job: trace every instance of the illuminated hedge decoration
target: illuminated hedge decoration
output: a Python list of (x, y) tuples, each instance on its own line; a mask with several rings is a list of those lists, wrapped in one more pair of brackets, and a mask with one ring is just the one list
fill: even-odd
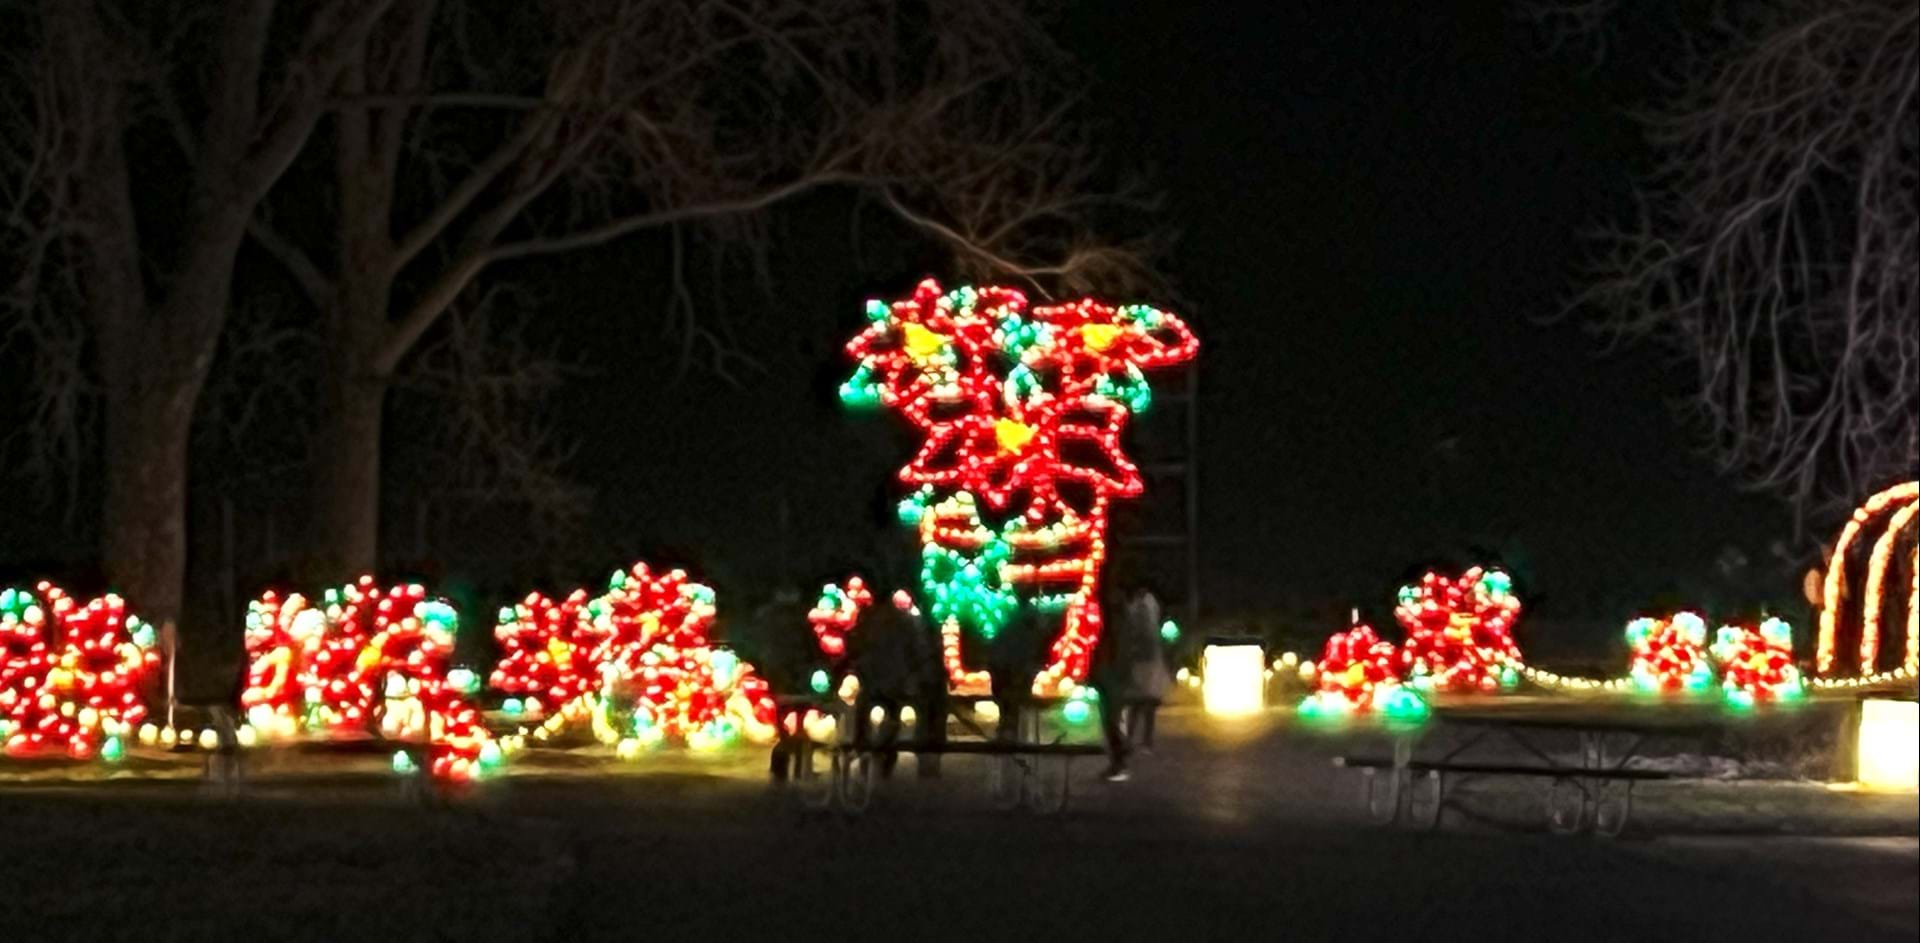
[(0, 737), (9, 756), (32, 756), (58, 752), (79, 760), (96, 756), (115, 761), (123, 754), (127, 737), (148, 713), (140, 690), (160, 664), (154, 629), (126, 611), (123, 599), (111, 594), (80, 604), (53, 584), (41, 581), (32, 592), (11, 588), (0, 591)]
[(991, 640), (1023, 604), (1062, 614), (1062, 628), (1033, 687), (1044, 694), (1085, 678), (1102, 623), (1097, 593), (1112, 500), (1141, 495), (1141, 475), (1121, 449), (1120, 436), (1129, 417), (1152, 401), (1145, 371), (1191, 360), (1199, 343), (1180, 318), (1146, 305), (1112, 306), (1090, 299), (1030, 308), (1023, 293), (1007, 287), (963, 287), (946, 293), (930, 278), (902, 302), (868, 302), (869, 325), (846, 346), (857, 367), (839, 392), (849, 406), (881, 406), (896, 412), (924, 437), (923, 446), (898, 475), (914, 491), (901, 505), (901, 520), (918, 531), (922, 548), (921, 599), (941, 629), (948, 678), (956, 687), (984, 687), (988, 675), (968, 667), (962, 636)]
[(1714, 682), (1714, 676), (1706, 646), (1708, 633), (1706, 623), (1698, 614), (1683, 612), (1666, 619), (1643, 617), (1630, 621), (1624, 633), (1631, 653), (1630, 676), (1639, 690), (1647, 692), (1704, 691)]
[(1395, 616), (1408, 635), (1400, 654), (1402, 670), (1411, 685), (1443, 691), (1493, 691), (1516, 684), (1523, 657), (1510, 632), (1522, 609), (1521, 601), (1512, 590), (1511, 579), (1502, 571), (1474, 567), (1455, 579), (1428, 571), (1419, 582), (1400, 589)]
[(1792, 699), (1804, 694), (1805, 682), (1793, 659), (1792, 630), (1789, 624), (1777, 618), (1767, 618), (1756, 628), (1730, 625), (1720, 628), (1710, 652), (1719, 663), (1722, 690), (1731, 702), (1743, 705)]
[[(565, 651), (571, 674), (564, 684), (579, 687), (582, 693), (559, 705), (532, 735), (544, 741), (577, 721), (590, 720), (595, 737), (627, 757), (653, 745), (671, 742), (702, 749), (730, 744), (743, 735), (758, 742), (772, 739), (776, 707), (766, 682), (732, 652), (712, 646), (709, 634), (716, 615), (714, 591), (677, 569), (656, 574), (641, 562), (627, 570), (614, 573), (604, 594), (585, 601), (583, 591), (573, 594), (585, 603), (552, 611), (530, 604), (501, 614), (512, 622), (509, 634), (526, 630), (523, 619), (547, 620), (547, 627), (536, 628), (527, 640), (542, 639), (548, 653)], [(494, 673), (516, 684), (529, 677), (523, 666), (539, 662), (509, 650)]]
[(1369, 625), (1357, 625), (1347, 631), (1335, 634), (1328, 639), (1317, 667), (1317, 690), (1302, 703), (1300, 710), (1304, 716), (1331, 718), (1360, 714), (1378, 713), (1394, 719), (1419, 719), (1428, 715), (1427, 703), (1419, 695), (1401, 684), (1398, 667), (1399, 654), (1391, 643), (1381, 640)]
[[(382, 590), (367, 576), (325, 593), (318, 608), (298, 593), (282, 598), (270, 591), (250, 605), (245, 639), (249, 662), (241, 704), (255, 735), (267, 740), (304, 734), (373, 733), (398, 741), (424, 740), (428, 745), (429, 771), (435, 778), (467, 782), (499, 763), (500, 752), (467, 697), (479, 685), (469, 672), (449, 668), (459, 621), (454, 608), (442, 600), (428, 598), (423, 587), (409, 583)], [(400, 756), (396, 766), (411, 763)]]

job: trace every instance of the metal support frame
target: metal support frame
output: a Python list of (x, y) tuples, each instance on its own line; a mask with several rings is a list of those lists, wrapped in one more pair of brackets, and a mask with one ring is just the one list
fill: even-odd
[[(1438, 826), (1453, 789), (1463, 780), (1481, 776), (1530, 776), (1550, 779), (1545, 808), (1548, 830), (1565, 836), (1586, 831), (1602, 837), (1617, 837), (1625, 828), (1631, 815), (1634, 788), (1639, 779), (1659, 777), (1626, 769), (1650, 737), (1650, 731), (1593, 727), (1538, 727), (1489, 723), (1465, 725), (1470, 734), (1431, 760), (1415, 760), (1417, 748), (1426, 731), (1409, 732), (1393, 737), (1391, 761), (1341, 759), (1341, 764), (1358, 767), (1363, 775), (1361, 793), (1369, 819), (1379, 825), (1399, 824), (1430, 829)], [(1495, 740), (1511, 743), (1540, 765), (1529, 767), (1490, 766), (1468, 762), (1464, 759), (1481, 744)], [(1572, 732), (1578, 739), (1578, 755), (1567, 763), (1535, 741), (1534, 733)]]
[(1180, 415), (1183, 426), (1178, 437), (1166, 436), (1162, 440), (1178, 438), (1177, 453), (1139, 455), (1139, 465), (1149, 484), (1148, 500), (1153, 500), (1153, 483), (1177, 483), (1183, 504), (1182, 525), (1178, 531), (1132, 535), (1118, 534), (1116, 544), (1121, 549), (1139, 551), (1180, 550), (1180, 566), (1185, 586), (1177, 608), (1182, 626), (1197, 626), (1201, 605), (1199, 554), (1199, 456), (1198, 395), (1199, 370), (1194, 363), (1185, 368), (1182, 387), (1176, 392), (1156, 393), (1155, 408), (1135, 418), (1135, 423), (1156, 421), (1155, 417)]

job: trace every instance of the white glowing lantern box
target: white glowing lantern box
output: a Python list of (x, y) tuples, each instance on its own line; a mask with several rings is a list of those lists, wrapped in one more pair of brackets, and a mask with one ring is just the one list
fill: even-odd
[(1920, 702), (1868, 698), (1863, 701), (1857, 746), (1858, 768), (1857, 779), (1863, 786), (1874, 789), (1903, 790), (1920, 790)]
[(1210, 642), (1203, 650), (1201, 665), (1203, 705), (1206, 713), (1220, 715), (1248, 714), (1261, 711), (1265, 705), (1266, 658), (1263, 646), (1255, 641), (1222, 640)]

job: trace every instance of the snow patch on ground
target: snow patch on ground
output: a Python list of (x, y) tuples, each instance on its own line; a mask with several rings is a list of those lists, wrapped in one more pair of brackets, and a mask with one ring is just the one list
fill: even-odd
[(1729, 757), (1690, 753), (1680, 753), (1665, 756), (1632, 758), (1624, 765), (1629, 769), (1663, 772), (1679, 777), (1721, 780), (1764, 779), (1766, 780), (1795, 779), (1786, 765), (1772, 761), (1743, 761)]

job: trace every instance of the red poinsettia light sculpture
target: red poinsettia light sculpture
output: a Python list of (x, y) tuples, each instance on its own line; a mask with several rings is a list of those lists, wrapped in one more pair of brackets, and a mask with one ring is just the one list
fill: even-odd
[(1706, 623), (1699, 615), (1684, 611), (1666, 619), (1644, 617), (1633, 620), (1626, 628), (1626, 638), (1631, 654), (1630, 676), (1636, 687), (1645, 692), (1700, 692), (1712, 684), (1713, 672), (1708, 659)]
[[(501, 616), (516, 623), (502, 628), (514, 634), (526, 629), (529, 617), (547, 620), (529, 638), (544, 638), (547, 653), (565, 652), (568, 676), (563, 688), (580, 692), (555, 710), (532, 736), (541, 741), (561, 732), (569, 723), (590, 717), (596, 737), (628, 754), (645, 746), (668, 741), (699, 747), (721, 746), (743, 734), (758, 741), (772, 738), (775, 704), (771, 691), (751, 666), (710, 640), (717, 612), (714, 591), (679, 569), (656, 572), (641, 562), (612, 576), (605, 594), (587, 600), (580, 591), (559, 607), (522, 606)], [(537, 656), (519, 657), (509, 649), (494, 674), (516, 684), (527, 675), (520, 666), (539, 663)]]
[(534, 716), (567, 704), (597, 689), (600, 681), (584, 648), (587, 638), (584, 616), (590, 598), (583, 588), (557, 602), (539, 593), (531, 593), (515, 606), (502, 608), (495, 634), (502, 653), (488, 680), (491, 687), (514, 696), (508, 709)]
[[(498, 762), (501, 754), (467, 696), (479, 686), (470, 673), (450, 667), (459, 618), (451, 605), (429, 597), (418, 583), (381, 588), (368, 576), (325, 593), (316, 607), (298, 593), (282, 597), (270, 592), (251, 604), (247, 624), (248, 680), (240, 699), (255, 733), (270, 738), (301, 734), (362, 735), (376, 732), (394, 741), (425, 741), (430, 771), (438, 779), (466, 782)], [(397, 754), (396, 765), (412, 764), (408, 753)]]
[(57, 751), (77, 759), (98, 756), (117, 760), (130, 731), (148, 715), (141, 690), (161, 663), (152, 627), (126, 612), (124, 600), (112, 594), (82, 604), (50, 583), (41, 582), (32, 593), (15, 589), (0, 590), (0, 738), (8, 755), (33, 755)]
[(1721, 628), (1710, 651), (1714, 659), (1720, 663), (1722, 690), (1736, 704), (1746, 705), (1797, 698), (1805, 692), (1805, 680), (1794, 662), (1791, 625), (1779, 618), (1768, 618), (1757, 627), (1728, 625)]
[(929, 279), (904, 301), (869, 303), (869, 325), (846, 348), (859, 365), (840, 391), (843, 401), (854, 406), (879, 405), (896, 411), (924, 436), (924, 443), (898, 476), (916, 491), (902, 506), (903, 520), (918, 529), (923, 549), (922, 593), (943, 633), (951, 680), (960, 687), (985, 684), (985, 674), (967, 669), (960, 642), (963, 631), (991, 640), (1021, 604), (1063, 612), (1063, 625), (1034, 688), (1044, 692), (1084, 678), (1101, 625), (1096, 593), (1112, 500), (1140, 495), (1143, 481), (1119, 443), (1128, 417), (1151, 401), (1145, 371), (1191, 360), (1198, 342), (1179, 317), (1144, 305), (1113, 306), (1090, 299), (1030, 308), (1023, 293), (1007, 287), (965, 287), (947, 293)]
[(1505, 572), (1475, 567), (1454, 578), (1428, 571), (1419, 582), (1401, 588), (1395, 615), (1408, 635), (1401, 652), (1401, 666), (1410, 683), (1443, 691), (1492, 691), (1515, 684), (1523, 658), (1510, 632), (1523, 607)]
[(1376, 692), (1383, 687), (1399, 684), (1398, 653), (1392, 643), (1380, 639), (1371, 626), (1361, 624), (1329, 637), (1318, 662), (1316, 676), (1317, 690), (1312, 704), (1329, 710), (1362, 711), (1371, 709)]

